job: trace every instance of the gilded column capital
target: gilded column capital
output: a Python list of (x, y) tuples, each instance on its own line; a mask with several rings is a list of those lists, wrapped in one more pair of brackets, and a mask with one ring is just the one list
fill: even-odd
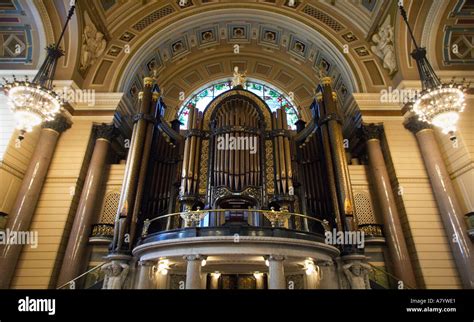
[(422, 130), (428, 129), (432, 129), (433, 127), (429, 123), (419, 120), (419, 118), (415, 115), (408, 117), (404, 122), (404, 124), (405, 128), (412, 132), (414, 134), (416, 134)]
[(381, 123), (363, 123), (362, 126), (361, 131), (362, 129), (362, 135), (363, 139), (367, 141), (375, 139), (376, 140), (381, 140), (384, 131), (383, 124)]
[(52, 120), (43, 122), (42, 127), (44, 129), (50, 129), (60, 134), (65, 131), (71, 127), (71, 123), (69, 119), (66, 117), (60, 114), (59, 114)]

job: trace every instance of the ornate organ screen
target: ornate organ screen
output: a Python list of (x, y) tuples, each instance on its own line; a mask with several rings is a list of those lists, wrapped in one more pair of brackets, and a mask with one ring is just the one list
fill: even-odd
[(224, 186), (231, 191), (243, 191), (246, 187), (253, 186), (262, 186), (262, 153), (263, 117), (256, 106), (251, 101), (244, 98), (234, 97), (225, 101), (215, 110), (212, 118), (213, 148), (213, 153), (211, 165), (211, 185), (214, 187)]

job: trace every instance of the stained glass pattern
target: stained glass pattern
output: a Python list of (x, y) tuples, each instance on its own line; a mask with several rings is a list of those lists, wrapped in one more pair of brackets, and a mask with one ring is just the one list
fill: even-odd
[[(286, 110), (289, 129), (296, 129), (295, 123), (298, 119), (297, 111), (287, 98), (279, 91), (266, 85), (257, 82), (247, 81), (245, 84), (245, 89), (259, 96), (269, 107), (272, 112), (276, 111), (278, 108), (282, 107)], [(179, 110), (178, 117), (182, 125), (182, 128), (187, 128), (187, 125), (189, 113), (189, 108), (192, 106), (196, 107), (199, 111), (204, 111), (207, 106), (214, 98), (231, 89), (231, 81), (226, 81), (214, 84), (202, 90), (186, 101)]]

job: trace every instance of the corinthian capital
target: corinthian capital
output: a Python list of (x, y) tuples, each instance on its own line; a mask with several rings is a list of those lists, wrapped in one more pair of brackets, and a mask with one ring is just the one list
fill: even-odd
[(432, 127), (430, 124), (423, 121), (419, 120), (418, 116), (414, 115), (410, 115), (404, 122), (404, 124), (405, 128), (412, 132), (413, 134), (417, 134), (420, 131), (424, 129), (432, 129)]
[(110, 141), (113, 139), (116, 134), (116, 130), (114, 124), (109, 124), (104, 123), (100, 124), (94, 125), (94, 129), (96, 134), (96, 138), (99, 139), (101, 138)]
[(42, 127), (43, 128), (50, 129), (55, 131), (59, 133), (61, 133), (65, 131), (71, 127), (71, 121), (66, 117), (61, 114), (59, 114), (52, 120), (43, 122)]
[(382, 123), (364, 123), (362, 126), (362, 132), (363, 138), (367, 141), (373, 139), (375, 139), (380, 140), (384, 131)]

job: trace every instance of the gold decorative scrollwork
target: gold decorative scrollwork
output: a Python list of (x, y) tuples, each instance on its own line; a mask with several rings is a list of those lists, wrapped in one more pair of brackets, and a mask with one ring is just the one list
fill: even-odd
[(209, 141), (207, 140), (203, 140), (202, 143), (200, 169), (199, 168), (200, 173), (199, 182), (199, 194), (201, 195), (205, 195), (206, 193), (207, 186), (208, 182), (208, 169), (209, 147)]
[(272, 140), (266, 140), (265, 143), (265, 152), (266, 174), (266, 183), (267, 195), (273, 195), (274, 193), (274, 167), (273, 162), (274, 158), (273, 157), (273, 145), (271, 141)]

